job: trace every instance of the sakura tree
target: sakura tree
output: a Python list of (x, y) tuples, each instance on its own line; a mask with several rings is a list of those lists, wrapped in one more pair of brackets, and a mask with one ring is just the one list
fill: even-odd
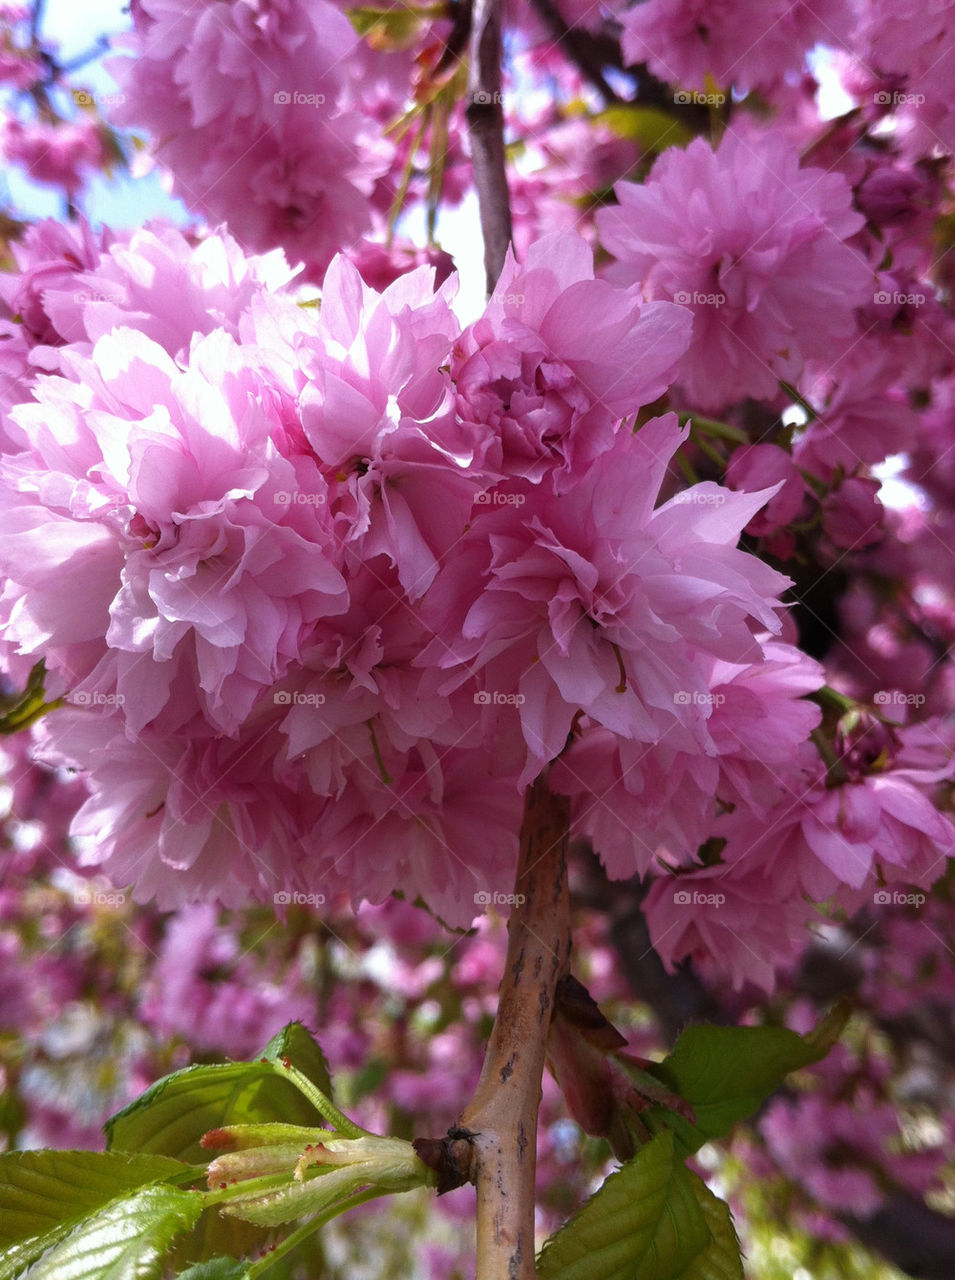
[[(944, 70), (955, 46), (955, 5), (642, 2), (631, 7), (473, 2), (348, 7), (325, 0), (137, 0), (105, 63), (118, 88), (93, 95), (44, 35), (41, 6), (4, 9), (5, 154), (64, 195), (64, 220), (9, 218), (10, 262), (3, 278), (0, 614), (9, 782), (10, 943), (0, 950), (18, 1019), (35, 1027), (83, 984), (23, 941), (30, 918), (85, 929), (103, 907), (126, 924), (136, 973), (113, 1009), (193, 1048), (192, 1065), (141, 1050), (107, 1122), (105, 1152), (73, 1123), (70, 1151), (16, 1149), (23, 1123), (11, 1110), (0, 1168), (0, 1280), (179, 1276), (206, 1280), (326, 1274), (306, 1252), (322, 1226), (371, 1200), (425, 1188), (448, 1200), (473, 1183), (478, 1278), (724, 1280), (745, 1275), (733, 1215), (754, 1212), (746, 1180), (798, 1189), (783, 1213), (834, 1246), (856, 1235), (912, 1276), (943, 1277), (952, 1239), (950, 1066), (955, 688), (952, 677), (952, 126)], [(425, 1088), (390, 1078), (422, 1126), (338, 1101), (320, 1043), (357, 1071), (388, 1002), (335, 971), (316, 1019), (298, 966), (344, 937), (358, 957), (390, 938), (390, 979), (412, 1005), (443, 982)], [(110, 229), (82, 216), (84, 171), (138, 156), (184, 204), (188, 220)], [(459, 227), (473, 189), (483, 238), (487, 302), (468, 314), (442, 229)], [(595, 1141), (560, 1215), (542, 1201), (559, 1119)], [(304, 948), (271, 958), (219, 924), (216, 909), (258, 913)], [(73, 906), (23, 899), (31, 872), (73, 887)], [(738, 1179), (717, 1146), (747, 1117)], [(665, 1044), (631, 1025), (634, 999), (654, 1009)], [(917, 1110), (907, 1070), (932, 1074), (931, 1106)], [(907, 997), (938, 1020), (902, 1028)], [(428, 945), (426, 981), (401, 950)], [(70, 140), (81, 127), (104, 148), (95, 157)], [(227, 956), (235, 978), (205, 977)]]

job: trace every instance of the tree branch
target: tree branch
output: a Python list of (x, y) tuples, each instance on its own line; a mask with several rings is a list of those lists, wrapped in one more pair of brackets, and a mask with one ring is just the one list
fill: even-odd
[[(569, 26), (552, 0), (531, 0), (532, 5), (551, 32), (555, 41), (565, 55), (594, 86), (601, 94), (607, 103), (620, 102), (619, 96), (608, 83), (603, 73), (603, 62), (600, 52), (600, 48), (587, 31)], [(619, 49), (616, 50), (616, 62), (620, 61)]]
[(543, 776), (528, 789), (523, 824), (505, 971), (500, 988), (498, 1011), (476, 1092), (459, 1119), (459, 1131), (469, 1134), (470, 1178), (478, 1189), (477, 1280), (532, 1280), (535, 1276), (534, 1218), (537, 1122), (546, 1045), (555, 1003), (555, 984), (568, 972), (570, 948), (569, 904), (566, 865), (570, 805), (566, 798), (552, 795)]
[(499, 0), (474, 0), (470, 45), (467, 117), (485, 253), (485, 265), (488, 296), (492, 293), (504, 264), (506, 252), (512, 238), (512, 226), (506, 172), (501, 84), (502, 38)]
[(951, 1280), (953, 1260), (955, 1256), (955, 1220), (934, 1210), (908, 1192), (893, 1191), (883, 1206), (870, 1217), (862, 1220), (847, 1214), (837, 1215), (864, 1245), (880, 1254), (915, 1280)]

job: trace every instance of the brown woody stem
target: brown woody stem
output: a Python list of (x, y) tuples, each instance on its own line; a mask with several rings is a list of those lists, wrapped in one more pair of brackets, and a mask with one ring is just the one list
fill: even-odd
[(506, 174), (501, 78), (502, 42), (500, 0), (474, 0), (470, 44), (467, 118), (485, 253), (485, 265), (488, 296), (492, 293), (504, 264), (506, 252), (512, 237), (511, 213)]
[(555, 1003), (555, 987), (569, 968), (570, 944), (569, 905), (566, 867), (569, 815), (568, 799), (552, 795), (543, 776), (528, 789), (526, 800), (505, 970), (499, 992), (498, 1010), (476, 1092), (458, 1121), (459, 1131), (469, 1133), (470, 1156), (469, 1179), (477, 1185), (478, 1211), (477, 1242), (477, 1280), (533, 1280), (535, 1273), (534, 1221), (537, 1122), (546, 1045)]

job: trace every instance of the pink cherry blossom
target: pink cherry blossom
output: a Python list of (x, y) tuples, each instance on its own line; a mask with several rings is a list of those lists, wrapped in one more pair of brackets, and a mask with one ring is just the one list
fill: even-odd
[(23, 166), (28, 177), (33, 181), (60, 187), (70, 195), (75, 194), (89, 177), (91, 172), (105, 168), (110, 158), (103, 126), (95, 120), (85, 118), (72, 122), (48, 123), (42, 120), (26, 123), (8, 115), (0, 128), (0, 150), (7, 161)]
[(734, 547), (740, 530), (769, 495), (735, 495), (711, 485), (695, 486), (657, 510), (653, 509), (668, 462), (685, 436), (672, 415), (646, 424), (636, 435), (622, 432), (566, 495), (551, 495), (546, 487), (505, 490), (462, 540), (452, 566), (439, 573), (423, 614), (437, 637), (425, 651), (421, 661), (459, 670), (447, 687), (452, 688), (476, 668), (484, 668), (485, 687), (511, 699), (510, 709), (489, 706), (490, 720), (518, 718), (528, 752), (522, 775), (526, 782), (561, 751), (578, 711), (624, 738), (653, 744), (667, 734), (671, 743), (696, 752), (705, 744), (708, 657), (759, 660), (750, 621), (776, 632), (775, 597), (787, 580)]
[[(457, 409), (482, 464), (498, 476), (522, 477), (537, 484), (549, 472), (558, 486), (611, 446), (616, 422), (656, 399), (671, 381), (677, 361), (690, 341), (688, 317), (669, 304), (640, 305), (637, 289), (617, 289), (593, 278), (592, 252), (580, 236), (567, 232), (546, 236), (532, 246), (522, 267), (510, 255), (482, 318), (469, 326), (456, 344), (450, 371), (457, 391)], [(639, 362), (631, 358), (635, 346), (642, 352)]]
[(690, 89), (707, 90), (707, 76), (719, 86), (741, 85), (748, 88), (771, 85), (789, 70), (798, 70), (805, 54), (817, 42), (836, 43), (852, 21), (852, 5), (849, 0), (786, 3), (782, 0), (678, 0), (668, 3), (658, 0), (647, 0), (624, 11), (623, 51), (630, 63), (647, 62), (654, 74), (663, 80)]
[(852, 309), (873, 296), (873, 274), (863, 255), (846, 242), (862, 225), (862, 217), (851, 209), (851, 191), (841, 174), (800, 167), (796, 150), (774, 135), (749, 138), (729, 130), (715, 151), (702, 139), (695, 139), (684, 152), (672, 148), (659, 158), (645, 184), (619, 183), (615, 189), (620, 206), (601, 209), (596, 218), (601, 240), (617, 259), (608, 277), (624, 283), (641, 282), (646, 297), (681, 302), (694, 312), (693, 340), (681, 363), (678, 377), (692, 403), (703, 409), (717, 409), (743, 396), (774, 397), (780, 379), (795, 383), (809, 357), (832, 359), (856, 332)]
[[(263, 689), (269, 687), (298, 653), (301, 633), (311, 620), (347, 605), (327, 504), (327, 487), (314, 462), (281, 457), (270, 434), (278, 431), (268, 391), (227, 333), (215, 332), (195, 343), (188, 370), (179, 369), (159, 346), (130, 330), (119, 329), (99, 340), (90, 359), (73, 354), (66, 361), (78, 381), (50, 380), (39, 391), (40, 405), (22, 406), (14, 415), (34, 447), (13, 464), (18, 484), (0, 554), (9, 581), (30, 592), (4, 632), (21, 654), (44, 651), (53, 670), (88, 697), (116, 694), (130, 728), (138, 730), (158, 716), (184, 679), (222, 732), (234, 733)], [(67, 560), (86, 589), (64, 597), (55, 587), (55, 562)], [(194, 706), (179, 710), (169, 707), (177, 721), (192, 716)], [(311, 502), (291, 502), (291, 492), (310, 494)]]
[(303, 261), (317, 280), (337, 249), (359, 238), (370, 227), (368, 201), (379, 168), (373, 134), (356, 112), (342, 108), (348, 62), (358, 41), (345, 15), (325, 0), (306, 6), (290, 1), (203, 0), (184, 12), (176, 0), (139, 0), (134, 7), (134, 33), (119, 42), (132, 56), (112, 60), (111, 69), (124, 91), (124, 101), (113, 109), (113, 118), (122, 125), (147, 128), (154, 136), (157, 158), (173, 172), (176, 194), (215, 222), (228, 218), (231, 232), (248, 248), (261, 252), (281, 245), (292, 262)]
[(761, 490), (783, 482), (781, 487), (762, 511), (756, 515), (747, 527), (747, 531), (757, 537), (773, 533), (794, 521), (805, 501), (806, 487), (790, 455), (778, 446), (771, 444), (756, 444), (735, 449), (727, 466), (726, 482), (733, 490)]
[(822, 506), (823, 528), (836, 547), (857, 550), (879, 543), (884, 535), (883, 510), (878, 497), (879, 482), (862, 477), (849, 477), (827, 496)]

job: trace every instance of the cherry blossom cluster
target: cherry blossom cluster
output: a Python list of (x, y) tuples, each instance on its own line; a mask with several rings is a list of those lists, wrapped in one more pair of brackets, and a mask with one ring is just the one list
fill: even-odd
[[(93, 793), (73, 827), (114, 878), (165, 904), (216, 894), (235, 904), (255, 895), (347, 887), (355, 899), (422, 894), (444, 919), (464, 924), (511, 873), (522, 787), (561, 752), (569, 735), (602, 734), (650, 749), (664, 739), (693, 758), (720, 754), (708, 722), (722, 663), (735, 658), (738, 674), (764, 666), (766, 649), (754, 632), (777, 632), (783, 577), (734, 545), (765, 496), (696, 485), (658, 504), (669, 461), (687, 435), (672, 414), (634, 429), (630, 415), (662, 394), (688, 339), (689, 316), (672, 303), (641, 303), (635, 291), (594, 280), (589, 249), (572, 234), (541, 241), (522, 266), (510, 263), (483, 317), (462, 331), (429, 268), (416, 269), (378, 295), (343, 258), (327, 273), (319, 316), (269, 292), (269, 262), (241, 262), (235, 244), (215, 236), (194, 249), (176, 235), (142, 232), (104, 251), (92, 269), (74, 273), (72, 293), (36, 283), (61, 284), (41, 232), (31, 242), (44, 263), (22, 271), (20, 290), (40, 289), (51, 323), (26, 358), (53, 370), (9, 416), (23, 446), (5, 461), (4, 639), (15, 673), (45, 658), (52, 692), (72, 704), (48, 721), (46, 753), (60, 764), (88, 769)], [(614, 870), (629, 875), (642, 864), (635, 854)], [(586, 344), (576, 332), (582, 313), (591, 316)]]
[[(190, 207), (229, 228), (187, 234), (159, 224), (129, 233), (41, 222), (15, 247), (16, 271), (0, 279), (4, 428), (0, 619), (5, 666), (20, 687), (43, 658), (49, 696), (66, 700), (40, 730), (47, 760), (85, 773), (91, 793), (73, 823), (84, 861), (166, 907), (201, 900), (422, 897), (447, 923), (463, 925), (510, 889), (523, 788), (545, 768), (611, 877), (651, 876), (646, 912), (662, 958), (769, 989), (821, 919), (939, 879), (955, 838), (949, 814), (952, 767), (951, 394), (955, 340), (931, 210), (945, 191), (942, 117), (930, 161), (904, 128), (910, 104), (866, 102), (859, 66), (927, 98), (951, 6), (937, 5), (921, 33), (906, 9), (879, 35), (879, 5), (638, 5), (622, 14), (624, 55), (669, 94), (684, 146), (573, 109), (594, 94), (583, 63), (568, 77), (565, 104), (504, 107), (527, 147), (513, 188), (517, 251), (479, 318), (462, 326), (446, 253), (379, 241), (401, 191), (454, 204), (466, 186), (452, 23), (383, 12), (372, 31), (328, 3), (139, 0), (113, 69), (123, 88), (111, 118), (151, 134), (153, 154)], [(824, 126), (801, 66), (808, 49), (838, 28), (854, 33), (840, 71), (860, 108)], [(554, 74), (559, 55), (534, 9), (521, 17), (521, 75)], [(898, 514), (881, 507), (879, 467), (898, 455), (927, 501)], [(851, 590), (815, 609), (806, 585), (851, 571)], [(876, 147), (868, 130), (888, 116), (898, 135)], [(421, 154), (443, 137), (442, 162), (422, 173)], [(580, 12), (575, 30), (597, 38), (598, 17)]]

